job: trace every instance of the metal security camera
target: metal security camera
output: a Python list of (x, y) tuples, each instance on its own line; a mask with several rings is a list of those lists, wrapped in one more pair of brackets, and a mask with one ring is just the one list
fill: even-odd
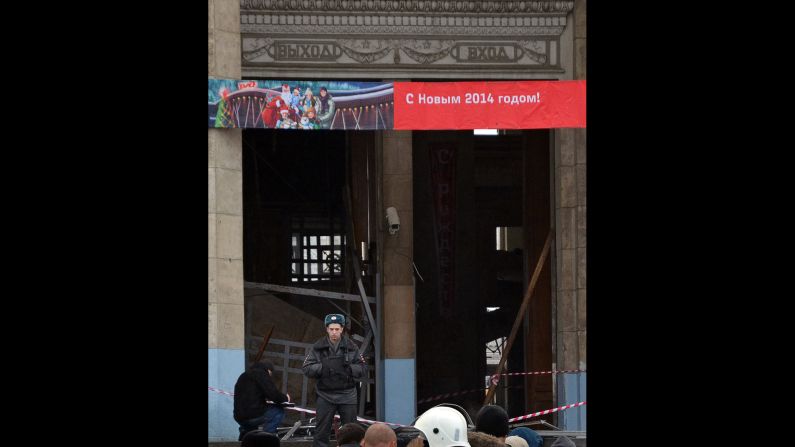
[(400, 220), (397, 211), (396, 207), (388, 207), (386, 210), (386, 217), (388, 224), (388, 230), (390, 235), (395, 235), (400, 227)]

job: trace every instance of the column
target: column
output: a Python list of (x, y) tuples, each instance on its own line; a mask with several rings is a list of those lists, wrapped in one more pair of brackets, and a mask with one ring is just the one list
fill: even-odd
[(384, 221), (383, 278), (384, 289), (383, 312), (384, 365), (385, 375), (384, 383), (385, 421), (408, 424), (415, 418), (416, 400), (415, 380), (416, 372), (414, 282), (412, 262), (413, 254), (413, 189), (412, 166), (412, 131), (383, 131), (383, 217), (387, 207), (396, 207), (400, 221), (400, 228), (396, 235), (389, 235)]
[[(220, 129), (208, 128), (208, 386), (232, 392), (237, 378), (244, 368), (243, 245), (242, 206), (242, 131), (238, 129)], [(240, 79), (240, 67), (239, 0), (208, 0), (208, 78)], [(239, 427), (233, 418), (233, 397), (208, 391), (208, 441), (237, 441)]]

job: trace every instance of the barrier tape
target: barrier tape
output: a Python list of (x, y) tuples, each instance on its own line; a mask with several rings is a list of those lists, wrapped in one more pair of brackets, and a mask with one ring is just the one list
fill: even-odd
[(550, 374), (569, 373), (573, 373), (586, 372), (586, 370), (561, 370), (557, 371), (553, 370), (551, 371), (546, 371), (524, 372), (508, 373), (496, 374), (491, 377), (491, 381), (495, 386), (498, 383), (500, 376), (512, 376), (531, 375)]
[[(509, 419), (509, 423), (523, 420), (542, 415), (564, 410), (575, 407), (581, 406), (586, 404), (586, 400), (578, 403), (541, 411)], [(371, 420), (363, 418), (357, 416), (357, 421), (363, 422), (374, 423), (380, 422), (391, 426), (408, 427), (407, 425)], [(316, 414), (316, 410), (299, 407), (284, 407), (287, 409), (312, 414)], [(209, 386), (208, 385), (208, 390), (221, 394), (232, 396), (235, 394)], [(339, 419), (339, 415), (334, 415), (335, 419)]]
[(518, 421), (541, 415), (545, 415), (550, 413), (559, 411), (587, 404), (585, 400), (579, 403), (567, 405), (560, 407), (541, 411), (509, 419), (508, 421), (509, 423)]
[[(538, 375), (543, 374), (563, 373), (582, 372), (586, 372), (586, 370), (564, 370), (556, 371), (546, 371), (524, 372), (495, 374), (491, 377), (491, 381), (495, 386), (498, 384), (500, 376)], [(479, 389), (473, 389), (443, 394), (438, 395), (418, 400), (417, 403), (419, 404), (445, 398), (479, 391), (485, 391), (486, 389), (477, 388)]]
[[(363, 418), (357, 416), (357, 421), (363, 422), (374, 423), (380, 422), (389, 425), (403, 427), (407, 427), (407, 425), (379, 421), (371, 420)], [(283, 407), (288, 410), (292, 410), (300, 412), (312, 414), (316, 414), (316, 410), (306, 408), (298, 407)], [(208, 390), (221, 394), (230, 396), (234, 396), (234, 393), (215, 388), (211, 386), (208, 386)], [(339, 416), (335, 414), (334, 418), (339, 420)]]
[(234, 396), (234, 393), (232, 393), (222, 390), (214, 388), (215, 387), (208, 386), (208, 389), (215, 392), (226, 395), (233, 396)]

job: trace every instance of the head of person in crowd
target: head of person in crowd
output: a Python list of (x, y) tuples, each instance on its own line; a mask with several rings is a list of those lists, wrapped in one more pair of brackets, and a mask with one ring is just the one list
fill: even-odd
[(504, 442), (509, 430), (508, 421), (509, 418), (507, 413), (502, 407), (495, 405), (486, 405), (480, 409), (476, 417), (475, 424), (475, 430), (481, 432), (489, 434), (498, 438)]
[(275, 434), (259, 430), (255, 430), (247, 433), (243, 438), (241, 443), (241, 447), (280, 447), (280, 438)]
[(329, 314), (325, 316), (324, 322), (326, 327), (326, 331), (330, 340), (334, 343), (338, 343), (341, 338), (345, 323), (345, 317), (340, 314)]
[(560, 436), (556, 438), (556, 440), (552, 443), (551, 447), (576, 447), (575, 443), (569, 438), (565, 436)]
[(387, 425), (383, 423), (375, 423), (366, 430), (361, 445), (363, 447), (397, 447), (397, 438), (393, 430)]
[(522, 438), (518, 436), (507, 436), (505, 439), (505, 444), (511, 447), (529, 447), (528, 443)]
[(460, 411), (448, 406), (436, 406), (426, 411), (416, 419), (413, 425), (423, 433), (423, 438), (427, 440), (430, 447), (471, 447), (467, 437), (467, 421)]
[(360, 423), (348, 423), (339, 427), (336, 437), (337, 443), (338, 446), (351, 445), (359, 446), (365, 434), (365, 429)]
[(471, 447), (506, 447), (506, 444), (499, 439), (491, 435), (481, 432), (474, 431), (470, 431), (467, 436)]
[(508, 437), (514, 436), (518, 436), (525, 440), (529, 447), (541, 447), (543, 444), (543, 438), (535, 431), (527, 427), (517, 427), (509, 431)]

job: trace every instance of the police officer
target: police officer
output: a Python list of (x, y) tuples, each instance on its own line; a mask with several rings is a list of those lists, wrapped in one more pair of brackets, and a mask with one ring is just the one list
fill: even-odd
[(357, 397), (356, 380), (367, 376), (367, 366), (357, 347), (343, 331), (346, 318), (340, 314), (328, 314), (324, 319), (327, 335), (317, 341), (307, 355), (303, 364), (303, 372), (307, 377), (317, 379), (316, 387), (317, 399), (316, 409), (317, 413), (316, 431), (314, 436), (313, 447), (328, 447), (329, 437), (334, 414), (338, 413), (340, 417), (340, 425), (356, 421), (357, 411)]

